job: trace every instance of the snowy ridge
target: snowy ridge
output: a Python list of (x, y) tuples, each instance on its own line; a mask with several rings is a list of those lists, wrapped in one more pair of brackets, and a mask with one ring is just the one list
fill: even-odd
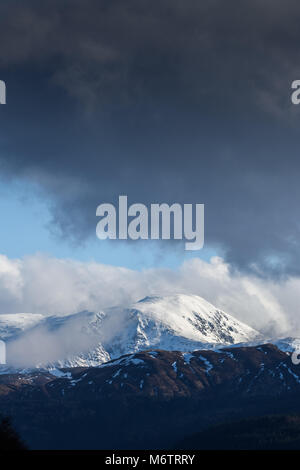
[(45, 317), (40, 314), (21, 313), (17, 314), (4, 314), (0, 315), (0, 339), (5, 341), (6, 339), (10, 339), (15, 336), (17, 336), (23, 332), (27, 331), (33, 327), (39, 325), (43, 321)]
[(253, 340), (259, 336), (258, 332), (226, 313), (216, 308), (201, 297), (194, 295), (180, 295), (159, 297), (147, 297), (134, 304), (129, 309), (111, 309), (107, 312), (110, 319), (117, 317), (127, 326), (111, 340), (107, 347), (108, 352), (115, 357), (126, 353), (128, 349), (132, 352), (153, 348), (184, 351), (211, 348), (218, 343), (224, 345)]
[(178, 294), (170, 296), (156, 297), (147, 297), (126, 308), (122, 307), (115, 307), (96, 313), (86, 311), (66, 316), (46, 316), (33, 314), (20, 314), (0, 315), (0, 339), (4, 339), (7, 344), (8, 367), (24, 369), (30, 367), (47, 368), (80, 367), (94, 367), (123, 355), (150, 349), (174, 350), (187, 352), (202, 349), (213, 349), (223, 346), (256, 341), (262, 339), (257, 331), (217, 308), (199, 296)]

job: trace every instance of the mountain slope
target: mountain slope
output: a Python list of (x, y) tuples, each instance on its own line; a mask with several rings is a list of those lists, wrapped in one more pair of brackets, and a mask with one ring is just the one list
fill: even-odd
[(177, 443), (178, 449), (217, 450), (286, 450), (291, 449), (296, 450), (300, 450), (300, 415), (264, 416), (215, 426), (199, 433), (185, 437), (183, 440)]
[(24, 314), (0, 316), (0, 337), (7, 341), (8, 365), (15, 367), (78, 367), (95, 366), (121, 355), (149, 349), (157, 348), (169, 350), (190, 351), (198, 349), (210, 349), (218, 345), (229, 345), (244, 342), (253, 341), (259, 337), (258, 332), (199, 297), (195, 295), (175, 295), (160, 297), (147, 297), (127, 308), (119, 307), (111, 308), (98, 313), (84, 311), (77, 314), (60, 317)]
[(258, 337), (258, 332), (215, 307), (199, 296), (182, 294), (162, 297), (147, 297), (134, 304), (128, 309), (111, 309), (107, 311), (107, 322), (115, 322), (117, 317), (125, 327), (104, 346), (112, 358), (123, 354), (155, 347), (168, 350), (195, 350), (210, 344), (222, 344), (226, 345), (253, 340)]
[(204, 350), (191, 353), (156, 350), (126, 355), (95, 368), (66, 369), (49, 372), (34, 372), (25, 375), (13, 374), (0, 376), (0, 413), (12, 415), (18, 430), (33, 448), (120, 448), (170, 448), (187, 436), (217, 424), (270, 414), (300, 412), (299, 400), (300, 382), (299, 366), (293, 364), (289, 354), (282, 352), (275, 346), (267, 344), (255, 347), (228, 348), (218, 351)]

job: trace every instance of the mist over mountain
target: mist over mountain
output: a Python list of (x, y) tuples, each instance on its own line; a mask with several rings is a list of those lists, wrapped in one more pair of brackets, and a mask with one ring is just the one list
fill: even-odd
[[(77, 448), (84, 449), (177, 448), (179, 442), (186, 447), (198, 439), (198, 433), (208, 431), (204, 447), (213, 446), (209, 431), (210, 427), (229, 421), (229, 430), (236, 430), (235, 421), (268, 415), (278, 411), (282, 414), (299, 412), (298, 401), (300, 378), (298, 365), (290, 359), (297, 341), (293, 338), (275, 338), (270, 345), (262, 334), (198, 296), (178, 294), (163, 296), (148, 296), (128, 306), (113, 307), (97, 312), (86, 311), (64, 316), (46, 316), (38, 314), (9, 314), (0, 316), (0, 336), (5, 339), (7, 347), (7, 364), (0, 367), (0, 414), (11, 416), (13, 424), (28, 447), (38, 449)], [(252, 444), (258, 431), (254, 425), (251, 437), (240, 441)], [(291, 437), (295, 429), (291, 425), (287, 431), (290, 446), (296, 445)]]
[(217, 308), (199, 296), (178, 294), (178, 295), (147, 297), (127, 307), (114, 307), (98, 312), (85, 311), (65, 316), (45, 316), (37, 314), (12, 314), (0, 316), (0, 337), (7, 342), (7, 367), (27, 368), (36, 367), (92, 367), (125, 354), (156, 348), (168, 350), (189, 351), (200, 349), (211, 349), (215, 347), (249, 342), (263, 338), (257, 331)]

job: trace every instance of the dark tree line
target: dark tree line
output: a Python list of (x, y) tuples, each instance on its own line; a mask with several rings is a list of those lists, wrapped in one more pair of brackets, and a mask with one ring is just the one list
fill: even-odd
[(25, 446), (17, 433), (14, 429), (9, 418), (2, 418), (0, 422), (0, 451), (7, 450), (25, 450)]

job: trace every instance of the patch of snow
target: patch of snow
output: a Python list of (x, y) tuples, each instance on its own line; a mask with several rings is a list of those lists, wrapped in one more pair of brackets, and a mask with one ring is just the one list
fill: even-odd
[(190, 364), (191, 359), (195, 357), (193, 353), (186, 353), (182, 354), (182, 355), (184, 359), (184, 361), (186, 364)]
[(52, 375), (58, 378), (65, 378), (72, 379), (72, 376), (70, 372), (64, 372), (60, 370), (55, 368), (56, 369), (49, 369), (48, 373), (49, 372)]
[(205, 363), (206, 368), (206, 372), (209, 376), (211, 370), (213, 369), (213, 365), (204, 357), (200, 355), (199, 358), (200, 359)]
[(292, 375), (297, 383), (300, 383), (300, 379), (298, 375), (293, 372), (287, 365), (283, 363), (282, 366), (284, 366), (290, 374), (291, 375)]
[(150, 351), (152, 352), (148, 352), (148, 353), (151, 357), (156, 358), (158, 357), (158, 353), (155, 351)]

